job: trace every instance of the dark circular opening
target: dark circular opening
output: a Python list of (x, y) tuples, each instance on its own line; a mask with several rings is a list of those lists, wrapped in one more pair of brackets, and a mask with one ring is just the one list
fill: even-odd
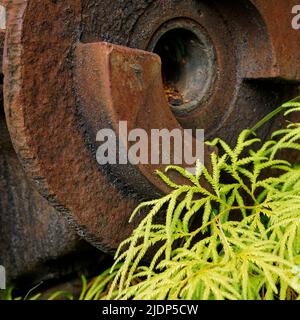
[(211, 90), (215, 71), (215, 60), (213, 47), (208, 38), (199, 27), (192, 26), (192, 29), (188, 23), (188, 28), (178, 27), (178, 23), (174, 22), (160, 29), (152, 45), (152, 51), (160, 56), (162, 61), (162, 75), (166, 96), (171, 107), (176, 111), (183, 112), (196, 107), (203, 102)]
[(182, 29), (176, 29), (168, 32), (160, 38), (154, 50), (161, 58), (162, 62), (162, 74), (165, 90), (169, 103), (174, 106), (179, 106), (187, 102), (184, 96), (184, 88), (188, 75), (186, 65), (189, 61), (197, 59), (193, 53), (193, 47), (198, 41), (195, 35), (189, 31)]

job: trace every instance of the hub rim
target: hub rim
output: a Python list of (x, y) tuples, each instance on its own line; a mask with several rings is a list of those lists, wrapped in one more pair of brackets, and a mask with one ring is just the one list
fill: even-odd
[(212, 93), (216, 76), (217, 62), (214, 46), (210, 38), (204, 29), (197, 23), (190, 19), (182, 18), (168, 21), (161, 26), (154, 34), (148, 45), (147, 50), (156, 53), (161, 57), (162, 63), (162, 70), (165, 88), (166, 89), (170, 88), (178, 92), (178, 99), (173, 101), (169, 99), (169, 106), (175, 115), (182, 115), (192, 111), (200, 107), (208, 101)]

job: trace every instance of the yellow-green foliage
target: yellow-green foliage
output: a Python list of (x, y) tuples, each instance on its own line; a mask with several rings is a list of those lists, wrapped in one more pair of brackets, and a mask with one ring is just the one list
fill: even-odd
[[(282, 110), (287, 114), (300, 111), (299, 98), (284, 105), (265, 118), (252, 130), (246, 130), (241, 133), (233, 149), (221, 139), (216, 139), (209, 144), (218, 147), (219, 153), (211, 155), (212, 170), (208, 170), (198, 162), (196, 176), (192, 175), (182, 168), (175, 166), (168, 167), (165, 173), (157, 172), (160, 177), (174, 191), (161, 198), (143, 203), (133, 212), (132, 219), (138, 214), (144, 217), (131, 236), (120, 245), (113, 268), (106, 271), (89, 284), (83, 276), (83, 289), (79, 300), (116, 299), (240, 299), (250, 300), (271, 299), (300, 299), (300, 166), (291, 164), (277, 158), (279, 150), (288, 149), (300, 150), (300, 123), (290, 124), (287, 128), (274, 133), (270, 141), (263, 143), (254, 135), (254, 130)], [(186, 184), (178, 185), (167, 176), (170, 170), (175, 170), (188, 180)], [(150, 263), (143, 259), (149, 250), (155, 251)], [(164, 223), (158, 223), (157, 216), (164, 217)]]
[[(196, 176), (177, 166), (169, 166), (165, 173), (157, 172), (163, 181), (172, 188), (172, 192), (164, 197), (140, 204), (131, 217), (148, 212), (129, 238), (122, 243), (116, 255), (117, 272), (107, 298), (125, 299), (290, 299), (300, 296), (300, 167), (276, 158), (279, 150), (288, 148), (300, 150), (300, 124), (290, 124), (286, 129), (274, 133), (271, 140), (263, 144), (250, 129), (241, 133), (233, 149), (221, 139), (215, 139), (210, 145), (217, 146), (220, 153), (211, 155), (212, 170), (208, 170), (198, 162)], [(188, 180), (186, 184), (178, 185), (167, 176), (170, 170), (176, 171)], [(294, 100), (281, 108), (287, 108), (287, 113), (300, 111), (300, 103)], [(145, 263), (143, 259), (148, 250), (156, 248), (151, 263)], [(155, 217), (165, 215), (165, 222), (159, 225)], [(272, 175), (274, 168), (277, 173)]]

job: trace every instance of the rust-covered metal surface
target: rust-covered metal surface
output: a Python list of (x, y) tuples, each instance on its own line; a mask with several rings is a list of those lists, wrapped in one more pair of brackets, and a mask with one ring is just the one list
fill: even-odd
[[(96, 131), (108, 127), (115, 129), (119, 120), (128, 120), (131, 126), (147, 129), (174, 128), (205, 129), (207, 139), (219, 135), (232, 144), (242, 129), (250, 127), (282, 102), (294, 96), (297, 92), (300, 79), (300, 34), (291, 27), (292, 16), (291, 11), (297, 0), (270, 0), (184, 1), (166, 0), (118, 1), (70, 0), (66, 1), (8, 0), (5, 4), (8, 11), (4, 59), (4, 90), (6, 119), (12, 141), (25, 172), (45, 199), (71, 223), (83, 237), (99, 248), (107, 252), (113, 252), (121, 241), (129, 234), (134, 225), (128, 225), (129, 216), (139, 201), (167, 191), (162, 183), (152, 176), (155, 166), (100, 167), (96, 160)], [(164, 48), (161, 42), (173, 38), (179, 43), (187, 44), (185, 54), (188, 59), (185, 66), (179, 66), (182, 60), (173, 62), (179, 73), (172, 79), (181, 86), (183, 95), (188, 101), (176, 106), (169, 106), (163, 91), (163, 78), (160, 71), (160, 61), (157, 55), (136, 49), (159, 52)], [(209, 81), (192, 72), (197, 63), (209, 64)], [(265, 137), (278, 122), (266, 126), (260, 134)], [(126, 64), (135, 65), (139, 72), (134, 72), (126, 69)], [(184, 41), (185, 36), (196, 44), (191, 45)], [(112, 45), (113, 44), (134, 48), (134, 50)], [(185, 80), (190, 86), (182, 85)], [(166, 61), (162, 56), (163, 67)]]
[(29, 180), (24, 171), (12, 145), (11, 139), (7, 129), (4, 113), (2, 91), (3, 78), (2, 73), (2, 62), (5, 34), (5, 11), (0, 7), (0, 93), (0, 264), (6, 267), (7, 283), (14, 281), (14, 285), (30, 286), (42, 280), (49, 280), (67, 277), (81, 273), (97, 272), (106, 259), (106, 255), (102, 254), (77, 235), (76, 231), (61, 214), (38, 193), (33, 183)]
[[(131, 231), (128, 222), (129, 214), (137, 203), (133, 197), (123, 195), (99, 168), (96, 161), (91, 154), (88, 143), (85, 139), (85, 124), (81, 121), (76, 104), (76, 97), (73, 91), (73, 44), (79, 40), (79, 32), (81, 12), (80, 1), (59, 2), (43, 1), (43, 10), (40, 9), (41, 2), (25, 2), (12, 2), (8, 4), (9, 15), (7, 33), (4, 73), (8, 75), (5, 79), (5, 90), (6, 94), (5, 111), (12, 140), (27, 174), (36, 184), (37, 188), (56, 209), (60, 211), (79, 228), (80, 234), (106, 250), (116, 248), (118, 243)], [(35, 11), (35, 18), (31, 13)]]
[[(142, 129), (151, 137), (151, 129), (161, 130), (165, 129), (171, 131), (175, 129), (184, 131), (174, 116), (166, 100), (161, 79), (161, 61), (157, 55), (143, 51), (124, 47), (103, 42), (87, 44), (77, 44), (75, 51), (75, 70), (74, 74), (75, 84), (75, 89), (81, 109), (82, 118), (89, 129), (88, 133), (90, 141), (97, 136), (98, 130), (110, 128), (117, 133), (118, 145), (127, 145), (128, 149), (135, 143), (124, 141), (128, 139), (119, 130), (119, 123), (126, 120), (128, 132), (137, 128)], [(166, 193), (171, 190), (165, 185), (161, 183), (161, 179), (153, 173), (157, 170), (164, 171), (165, 165), (159, 164), (152, 164), (149, 160), (149, 164), (130, 164), (124, 165), (120, 164), (112, 165), (110, 169), (114, 177), (121, 180), (123, 184), (129, 186), (142, 197), (154, 197), (159, 193)], [(210, 148), (205, 146), (206, 163), (209, 163)], [(174, 159), (174, 145), (170, 145), (170, 159)], [(197, 142), (191, 141), (190, 145), (185, 147), (195, 150)], [(151, 144), (148, 140), (148, 154), (151, 155)], [(172, 180), (181, 179), (173, 173)], [(189, 167), (189, 165), (183, 162), (182, 167)]]
[(60, 214), (38, 193), (24, 172), (12, 146), (3, 115), (0, 115), (0, 264), (6, 266), (7, 281), (19, 280), (30, 285), (35, 281), (62, 277), (85, 270), (93, 270), (100, 266), (104, 257), (79, 237), (64, 217)]

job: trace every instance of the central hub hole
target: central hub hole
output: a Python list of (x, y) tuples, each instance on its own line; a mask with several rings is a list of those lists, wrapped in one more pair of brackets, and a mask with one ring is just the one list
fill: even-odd
[(212, 46), (205, 35), (199, 32), (198, 33), (184, 28), (174, 28), (161, 33), (152, 50), (161, 57), (162, 63), (162, 75), (166, 96), (171, 107), (179, 110), (188, 106), (197, 106), (210, 89), (214, 72), (214, 52)]
[(161, 58), (162, 62), (162, 74), (165, 91), (169, 103), (174, 106), (179, 106), (185, 103), (189, 102), (187, 97), (186, 86), (193, 70), (191, 70), (190, 65), (196, 63), (195, 48), (199, 41), (195, 35), (190, 31), (182, 29), (174, 29), (164, 34), (159, 40), (154, 50)]

